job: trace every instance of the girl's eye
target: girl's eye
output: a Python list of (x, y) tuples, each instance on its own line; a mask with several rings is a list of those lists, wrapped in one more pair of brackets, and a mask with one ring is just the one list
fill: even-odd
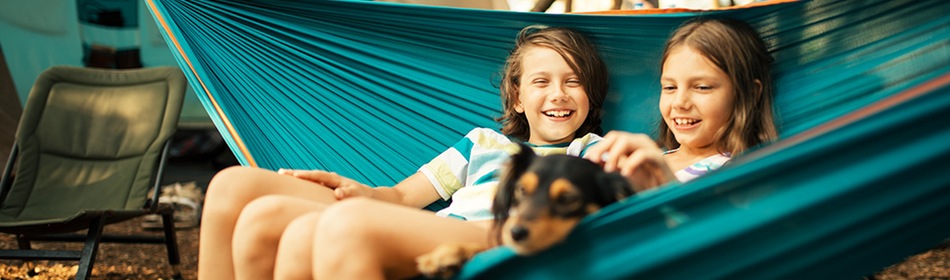
[(713, 89), (713, 87), (712, 86), (704, 85), (697, 85), (695, 88), (700, 91), (709, 91)]
[(570, 79), (565, 83), (571, 86), (581, 86), (581, 81), (578, 79)]
[(671, 92), (676, 90), (676, 87), (671, 85), (662, 85), (661, 87), (662, 91), (667, 92)]

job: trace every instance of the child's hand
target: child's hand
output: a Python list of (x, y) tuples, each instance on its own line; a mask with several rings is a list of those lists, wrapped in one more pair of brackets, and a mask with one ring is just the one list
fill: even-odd
[(337, 199), (341, 200), (346, 198), (362, 196), (372, 198), (374, 189), (351, 179), (340, 175), (334, 172), (330, 172), (319, 170), (294, 170), (280, 169), (277, 173), (285, 175), (293, 176), (297, 178), (314, 182), (325, 186), (334, 190), (334, 194)]
[(663, 153), (654, 141), (646, 135), (615, 131), (610, 131), (603, 139), (588, 150), (584, 157), (595, 163), (602, 165), (606, 172), (618, 172), (629, 179), (638, 191), (653, 188), (672, 181), (675, 177), (663, 157)]

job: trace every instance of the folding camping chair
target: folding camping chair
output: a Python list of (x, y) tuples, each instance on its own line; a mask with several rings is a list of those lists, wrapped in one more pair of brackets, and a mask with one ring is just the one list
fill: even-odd
[[(159, 67), (131, 70), (111, 70), (57, 66), (44, 71), (37, 79), (25, 105), (9, 160), (0, 183), (0, 231), (17, 235), (19, 250), (0, 250), (0, 258), (32, 260), (80, 260), (76, 279), (86, 279), (90, 275), (100, 242), (142, 243), (165, 243), (168, 254), (168, 259), (178, 277), (177, 265), (180, 261), (173, 225), (173, 209), (166, 205), (157, 203), (170, 138), (175, 131), (184, 96), (186, 81), (181, 71), (174, 67)], [(103, 236), (103, 226), (147, 214), (161, 214), (164, 222), (164, 236)], [(34, 250), (30, 249), (30, 241), (85, 241), (82, 251)], [(86, 229), (86, 235), (68, 233)]]

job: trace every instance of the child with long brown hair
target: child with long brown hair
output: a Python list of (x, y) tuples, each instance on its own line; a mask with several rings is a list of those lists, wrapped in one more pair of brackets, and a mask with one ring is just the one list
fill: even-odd
[[(210, 185), (201, 227), (199, 279), (245, 278), (249, 279), (284, 278), (358, 279), (401, 278), (417, 275), (414, 259), (440, 244), (449, 242), (487, 244), (492, 216), (490, 208), (497, 182), (495, 173), (517, 149), (517, 142), (525, 142), (541, 155), (553, 153), (579, 155), (600, 138), (601, 108), (606, 97), (608, 85), (606, 67), (593, 44), (581, 34), (571, 29), (530, 26), (520, 32), (505, 67), (501, 84), (501, 95), (504, 115), (498, 119), (502, 125), (500, 133), (492, 129), (477, 128), (393, 188), (373, 188), (331, 172), (287, 170), (276, 172), (243, 167), (227, 169), (215, 176)], [(453, 201), (448, 207), (434, 214), (420, 209), (438, 199)]]
[(662, 117), (659, 127), (659, 142), (665, 152), (648, 135), (614, 131), (608, 133), (601, 142), (591, 148), (585, 157), (604, 166), (606, 171), (618, 171), (632, 180), (635, 186), (642, 189), (652, 188), (673, 181), (688, 181), (718, 168), (727, 163), (732, 157), (758, 145), (775, 140), (777, 136), (772, 107), (773, 91), (770, 74), (772, 59), (764, 42), (753, 28), (743, 22), (731, 19), (698, 18), (685, 23), (676, 30), (666, 44), (661, 62), (661, 89), (659, 107)]

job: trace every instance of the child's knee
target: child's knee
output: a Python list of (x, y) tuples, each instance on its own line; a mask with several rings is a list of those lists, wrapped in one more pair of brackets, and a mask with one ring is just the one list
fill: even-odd
[(240, 211), (240, 215), (235, 226), (235, 232), (233, 239), (235, 255), (241, 258), (249, 258), (253, 260), (257, 259), (256, 255), (260, 255), (265, 256), (269, 255), (261, 252), (274, 252), (285, 227), (287, 219), (282, 219), (278, 216), (285, 212), (286, 206), (280, 203), (280, 199), (274, 196), (264, 196), (249, 203)]
[(283, 233), (281, 240), (301, 240), (302, 242), (312, 240), (314, 233), (316, 227), (322, 213), (318, 212), (314, 212), (296, 218), (289, 223)]
[(255, 174), (261, 171), (254, 168), (239, 166), (233, 166), (225, 169), (217, 173), (210, 182), (208, 187), (205, 201), (207, 208), (214, 208), (219, 206), (227, 209), (231, 209), (242, 206), (255, 198), (256, 193), (255, 188), (261, 188), (255, 182), (254, 178)]
[(343, 200), (332, 205), (327, 208), (317, 223), (316, 231), (319, 236), (333, 239), (340, 238), (346, 238), (350, 239), (363, 237), (373, 234), (374, 226), (374, 219), (378, 213), (372, 213), (371, 209), (374, 203), (380, 203), (368, 198), (357, 197)]
[(294, 207), (285, 203), (286, 197), (278, 195), (266, 195), (255, 199), (245, 205), (241, 211), (238, 223), (241, 226), (251, 226), (255, 228), (274, 229), (283, 229), (289, 221), (295, 218), (292, 214), (298, 213)]
[(256, 168), (240, 166), (233, 166), (222, 170), (215, 174), (209, 183), (208, 192), (210, 194), (217, 192), (226, 191), (231, 188), (231, 186), (243, 184), (242, 182), (247, 182), (246, 178), (251, 174), (257, 171)]

